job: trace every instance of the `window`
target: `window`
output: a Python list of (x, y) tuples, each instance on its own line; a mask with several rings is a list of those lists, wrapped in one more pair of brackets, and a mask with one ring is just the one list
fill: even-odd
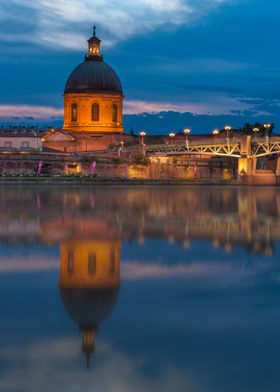
[(88, 272), (93, 275), (96, 273), (96, 254), (94, 253), (90, 253), (88, 259)]
[(8, 147), (12, 147), (12, 143), (10, 142), (6, 142), (5, 141), (4, 146), (10, 148)]
[(78, 110), (77, 103), (76, 105), (75, 103), (71, 105), (71, 122), (76, 122), (77, 120), (77, 114)]
[(67, 268), (68, 274), (72, 274), (74, 269), (74, 253), (71, 251), (69, 251), (68, 254), (67, 264)]
[(117, 122), (118, 114), (118, 107), (115, 103), (113, 106), (112, 116), (112, 120), (113, 122)]
[(21, 147), (26, 148), (30, 147), (29, 146), (29, 142), (22, 142), (22, 143)]
[(96, 103), (95, 102), (92, 106), (92, 121), (99, 121), (99, 105)]
[(111, 249), (110, 256), (109, 267), (109, 271), (111, 275), (113, 275), (115, 271), (115, 254), (114, 249)]

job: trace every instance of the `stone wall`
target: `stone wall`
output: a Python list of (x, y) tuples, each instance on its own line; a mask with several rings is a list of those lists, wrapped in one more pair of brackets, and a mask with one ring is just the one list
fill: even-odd
[(164, 163), (153, 162), (147, 165), (140, 165), (124, 163), (116, 159), (115, 162), (110, 160), (104, 161), (97, 160), (96, 163), (93, 158), (72, 156), (48, 156), (43, 154), (31, 155), (3, 155), (0, 155), (0, 175), (33, 175), (38, 173), (38, 167), (41, 166), (40, 174), (45, 175), (95, 175), (99, 177), (116, 178), (114, 177), (134, 179), (218, 179), (229, 180), (235, 178), (235, 171), (229, 160), (200, 160), (198, 159), (186, 162), (168, 160)]

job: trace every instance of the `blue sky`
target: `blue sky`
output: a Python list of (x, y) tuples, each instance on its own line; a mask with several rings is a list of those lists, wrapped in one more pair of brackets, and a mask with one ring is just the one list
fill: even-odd
[(125, 96), (125, 124), (128, 131), (132, 126), (136, 131), (144, 127), (150, 132), (166, 132), (171, 129), (177, 130), (190, 125), (196, 132), (205, 132), (228, 123), (238, 126), (245, 122), (272, 121), (280, 129), (280, 55), (278, 50), (280, 3), (274, 0), (176, 0), (169, 2), (163, 0), (109, 0), (23, 0), (0, 0), (0, 118), (2, 122), (24, 122), (26, 116), (32, 116), (36, 122), (59, 122), (63, 113), (63, 89), (69, 73), (83, 58), (93, 22), (97, 25), (98, 36), (102, 39), (104, 60), (113, 66), (122, 80)]

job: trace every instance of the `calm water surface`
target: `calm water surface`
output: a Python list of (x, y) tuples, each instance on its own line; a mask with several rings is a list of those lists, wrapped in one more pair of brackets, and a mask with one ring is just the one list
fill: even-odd
[(0, 187), (0, 390), (5, 392), (108, 391), (243, 392), (280, 391), (280, 191), (274, 188), (193, 187), (182, 188), (100, 187), (11, 187)]

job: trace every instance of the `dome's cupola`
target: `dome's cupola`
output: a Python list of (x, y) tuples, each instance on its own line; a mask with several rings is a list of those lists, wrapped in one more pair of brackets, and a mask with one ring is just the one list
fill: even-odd
[(100, 47), (101, 41), (96, 35), (96, 26), (94, 26), (93, 29), (93, 35), (88, 41), (88, 52), (86, 56), (86, 60), (98, 60), (98, 59), (102, 60), (102, 57)]

